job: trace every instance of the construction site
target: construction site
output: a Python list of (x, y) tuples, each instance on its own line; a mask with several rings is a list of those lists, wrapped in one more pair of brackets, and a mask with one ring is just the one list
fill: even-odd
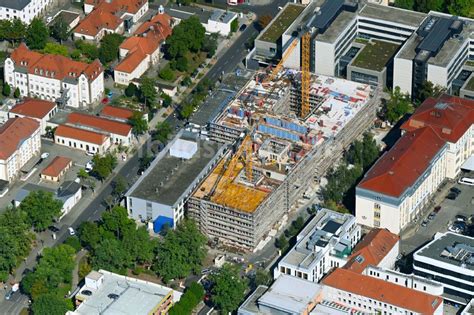
[(369, 85), (310, 73), (305, 85), (303, 72), (277, 67), (255, 74), (220, 113), (210, 122), (208, 135), (212, 140), (228, 144), (230, 150), (210, 174), (198, 187), (188, 201), (188, 212), (199, 224), (202, 231), (210, 238), (216, 238), (225, 244), (248, 250), (258, 250), (264, 246), (286, 222), (288, 212), (297, 208), (304, 193), (315, 188), (320, 178), (347, 146), (370, 126), (375, 116), (378, 100), (378, 92)]

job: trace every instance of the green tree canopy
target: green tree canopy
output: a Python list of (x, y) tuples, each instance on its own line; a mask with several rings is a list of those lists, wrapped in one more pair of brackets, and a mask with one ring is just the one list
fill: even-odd
[(20, 91), (20, 90), (17, 86), (14, 91), (14, 98), (19, 98), (21, 94)]
[(470, 18), (474, 18), (474, 5), (472, 1), (473, 0), (450, 0), (448, 5), (448, 10), (450, 14), (467, 17)]
[(71, 302), (64, 299), (54, 294), (45, 294), (40, 296), (32, 303), (32, 310), (34, 315), (64, 315), (67, 311), (74, 310)]
[(129, 83), (129, 84), (125, 90), (124, 92), (127, 97), (132, 97), (136, 95), (137, 91), (137, 86), (135, 84), (131, 83)]
[(117, 160), (115, 156), (110, 153), (108, 153), (104, 156), (94, 155), (93, 160), (94, 165), (92, 170), (91, 173), (95, 176), (101, 181), (105, 179), (110, 175), (117, 164)]
[(99, 49), (99, 58), (102, 63), (106, 64), (117, 59), (119, 54), (119, 48), (120, 44), (124, 41), (125, 37), (119, 34), (113, 33), (109, 33), (104, 36), (101, 42)]
[(168, 140), (169, 135), (173, 132), (171, 126), (168, 122), (164, 121), (157, 124), (155, 129), (153, 133), (153, 140), (157, 140), (165, 144)]
[(425, 81), (418, 90), (415, 96), (415, 105), (419, 105), (423, 103), (427, 98), (431, 97), (438, 98), (445, 90), (441, 86), (433, 84), (431, 81)]
[(158, 95), (158, 93), (156, 87), (156, 82), (153, 78), (145, 77), (141, 79), (140, 86), (140, 93), (143, 100), (148, 108), (154, 108)]
[(66, 56), (67, 58), (68, 54), (68, 50), (67, 47), (60, 44), (48, 42), (45, 46), (42, 52), (46, 54), (50, 54)]
[(52, 223), (53, 219), (58, 217), (61, 213), (62, 205), (63, 205), (61, 201), (56, 199), (51, 192), (48, 192), (41, 190), (30, 192), (28, 196), (21, 202), (19, 209), (27, 214), (27, 219), (36, 231), (44, 231)]
[(173, 29), (172, 35), (167, 39), (166, 43), (167, 49), (167, 53), (170, 59), (176, 59), (185, 56), (188, 51), (195, 52), (200, 50), (204, 42), (205, 38), (205, 28), (201, 24), (197, 16), (192, 16), (187, 19), (182, 21), (176, 26)]
[(415, 5), (415, 0), (395, 0), (394, 6), (404, 9), (413, 10)]
[(51, 36), (59, 42), (62, 43), (62, 42), (67, 40), (69, 36), (69, 31), (70, 31), (68, 23), (60, 16), (58, 16), (50, 27), (50, 30)]
[(99, 58), (99, 52), (98, 48), (94, 45), (81, 40), (75, 41), (75, 46), (81, 53), (83, 55), (90, 61), (92, 61)]
[(25, 38), (26, 34), (27, 25), (19, 19), (7, 20), (9, 19), (0, 20), (0, 39), (5, 40), (12, 42), (17, 42)]
[(248, 286), (247, 281), (240, 276), (240, 270), (238, 265), (225, 264), (216, 274), (210, 276), (210, 279), (213, 284), (211, 291), (212, 293), (212, 300), (221, 311), (222, 313), (227, 314), (228, 312), (232, 312), (236, 310), (243, 299)]
[(49, 30), (45, 23), (44, 23), (42, 19), (38, 18), (34, 18), (30, 23), (27, 29), (26, 34), (26, 38), (25, 38), (27, 46), (31, 49), (35, 49), (40, 50), (44, 48), (47, 42), (49, 35)]
[(148, 123), (144, 116), (143, 112), (138, 111), (134, 111), (132, 115), (129, 119), (128, 122), (131, 124), (133, 133), (136, 135), (140, 135), (145, 133), (148, 129)]
[(11, 89), (10, 85), (6, 82), (5, 81), (2, 92), (3, 95), (9, 97), (11, 93)]
[(385, 107), (385, 118), (391, 123), (395, 123), (402, 117), (406, 114), (412, 111), (413, 108), (410, 99), (409, 95), (400, 92), (400, 89), (397, 85), (390, 94), (390, 99), (386, 102)]

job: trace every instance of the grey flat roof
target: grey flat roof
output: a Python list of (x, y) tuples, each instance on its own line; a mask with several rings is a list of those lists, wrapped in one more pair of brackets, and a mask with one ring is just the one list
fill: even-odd
[(25, 8), (31, 1), (32, 0), (0, 0), (0, 6), (3, 7), (17, 10), (21, 10)]
[(332, 23), (324, 33), (316, 35), (316, 40), (321, 41), (332, 43), (339, 37), (341, 33), (350, 23), (356, 19), (357, 14), (352, 12), (346, 11), (342, 11)]
[(165, 12), (171, 16), (183, 20), (181, 19), (186, 19), (192, 16), (192, 15), (196, 15), (199, 19), (201, 23), (207, 23), (213, 13), (212, 11), (205, 10), (200, 8), (189, 6), (180, 6), (172, 4), (171, 4), (166, 7), (165, 8)]
[(253, 73), (243, 69), (239, 75), (232, 73), (226, 75), (223, 81), (220, 85), (219, 88), (212, 93), (192, 116), (189, 121), (200, 126), (204, 126), (211, 121), (233, 100), (235, 95), (244, 87), (251, 78)]
[[(198, 149), (191, 159), (182, 159), (170, 155), (169, 150), (169, 145), (165, 150), (164, 155), (160, 160), (160, 156), (157, 157), (158, 160), (153, 162), (149, 169), (139, 180), (134, 186), (133, 191), (127, 193), (127, 196), (148, 200), (166, 205), (173, 206), (179, 198), (188, 188), (198, 176), (214, 158), (223, 145), (212, 141), (207, 141), (197, 140), (198, 144)], [(196, 141), (182, 136), (181, 139)]]
[(331, 21), (338, 12), (343, 9), (342, 8), (344, 4), (345, 0), (328, 0), (324, 2), (320, 8), (320, 14), (317, 16), (312, 24), (312, 26), (317, 28), (322, 29), (326, 28)]
[(215, 10), (212, 14), (210, 18), (210, 20), (222, 22), (220, 23), (226, 23), (226, 24), (232, 20), (236, 15), (237, 14), (229, 11), (227, 11), (227, 12), (223, 10)]
[(374, 4), (367, 4), (360, 10), (359, 15), (360, 17), (364, 17), (388, 21), (393, 23), (397, 23), (402, 24), (416, 28), (420, 25), (425, 18), (426, 18), (427, 14), (398, 8)]
[(60, 12), (59, 13), (55, 18), (54, 20), (58, 20), (56, 19), (61, 18), (68, 24), (71, 24), (76, 18), (80, 16), (78, 13), (73, 12), (69, 11), (64, 11), (64, 10)]
[[(462, 263), (461, 261), (446, 257), (441, 255), (448, 247), (453, 246), (457, 244), (464, 244), (470, 247), (474, 247), (474, 238), (470, 237), (449, 232), (448, 232), (441, 236), (437, 239), (432, 241), (423, 247), (415, 253), (415, 257), (418, 255), (440, 261), (454, 266), (461, 267)], [(470, 270), (474, 270), (474, 264), (466, 263), (465, 262), (464, 267)]]
[(277, 309), (293, 314), (303, 314), (308, 307), (308, 305), (315, 301), (315, 297), (322, 291), (322, 286), (316, 283), (287, 275), (283, 274), (278, 277), (277, 279), (262, 297), (258, 300), (260, 304), (271, 306), (273, 306)]
[(242, 304), (239, 308), (238, 314), (259, 314), (259, 310), (257, 302), (260, 297), (268, 290), (268, 286), (266, 286), (261, 285), (256, 288), (248, 298)]
[[(104, 280), (98, 290), (84, 286), (82, 290), (88, 289), (92, 292), (91, 296), (86, 297), (86, 300), (72, 313), (79, 315), (100, 315), (144, 315), (153, 313), (153, 310), (172, 289), (150, 282), (127, 277), (101, 270), (99, 272), (104, 275)], [(116, 294), (120, 297), (116, 299), (112, 299), (107, 296), (110, 294)], [(175, 296), (181, 294), (174, 292)]]

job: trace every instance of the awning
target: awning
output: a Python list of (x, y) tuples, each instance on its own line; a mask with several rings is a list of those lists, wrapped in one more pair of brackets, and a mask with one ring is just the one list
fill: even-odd
[(474, 171), (474, 155), (472, 155), (465, 161), (461, 167), (461, 170), (466, 171)]

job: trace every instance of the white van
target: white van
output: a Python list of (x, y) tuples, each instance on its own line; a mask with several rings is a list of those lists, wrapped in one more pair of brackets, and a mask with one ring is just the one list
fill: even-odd
[(465, 177), (463, 178), (462, 178), (457, 182), (460, 184), (468, 185), (470, 186), (474, 186), (474, 179)]

